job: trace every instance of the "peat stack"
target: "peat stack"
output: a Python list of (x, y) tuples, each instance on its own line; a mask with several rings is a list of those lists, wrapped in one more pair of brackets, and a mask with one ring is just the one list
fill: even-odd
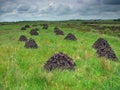
[(48, 24), (43, 24), (43, 29), (48, 29)]
[(27, 41), (27, 40), (26, 36), (22, 35), (21, 35), (19, 39), (19, 41)]
[(25, 28), (30, 28), (30, 26), (29, 25), (25, 25)]
[(39, 35), (36, 29), (32, 29), (30, 32), (31, 35)]
[(23, 30), (27, 30), (25, 29), (29, 28), (31, 27), (29, 25), (26, 25), (20, 29)]
[(111, 48), (108, 42), (102, 38), (100, 38), (93, 44), (93, 48), (98, 49), (101, 47)]
[(21, 30), (26, 30), (26, 28), (24, 27), (22, 27)]
[(64, 32), (58, 28), (55, 28), (54, 31), (55, 34), (56, 32), (56, 35), (64, 35)]
[(99, 57), (106, 57), (107, 59), (116, 60), (117, 60), (117, 58), (114, 52), (108, 42), (102, 38), (100, 38), (93, 44), (93, 48), (94, 48), (98, 51), (95, 53), (97, 53)]
[(63, 39), (70, 40), (76, 41), (78, 39), (71, 33), (67, 34), (67, 36)]
[(57, 69), (61, 69), (64, 70), (65, 69), (70, 70), (74, 70), (76, 65), (73, 60), (72, 58), (71, 58), (67, 55), (60, 52), (58, 53), (57, 53), (50, 58), (49, 59), (46, 63), (45, 62), (44, 68), (49, 71)]
[(35, 39), (34, 41), (31, 37), (29, 40), (25, 42), (25, 47), (28, 48), (38, 48), (38, 46), (35, 41)]

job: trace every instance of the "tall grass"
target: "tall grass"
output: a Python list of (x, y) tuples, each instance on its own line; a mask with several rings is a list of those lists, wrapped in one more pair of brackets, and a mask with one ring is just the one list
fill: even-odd
[[(65, 36), (58, 36), (54, 34), (53, 30), (56, 25), (52, 24), (50, 25), (48, 30), (43, 30), (40, 25), (36, 26), (40, 29), (39, 32), (39, 36), (32, 36), (28, 33), (33, 27), (32, 28), (32, 23), (30, 23), (31, 27), (31, 28), (25, 31), (21, 31), (20, 28), (26, 24), (28, 23), (19, 23), (21, 24), (17, 24), (1, 26), (0, 33), (0, 86), (0, 90), (119, 90), (120, 87), (119, 82), (120, 84), (120, 65), (119, 61), (117, 62), (110, 61), (104, 58), (98, 58), (96, 52), (92, 47), (92, 44), (98, 39), (96, 38), (102, 37), (106, 39), (108, 41), (118, 57), (119, 59), (120, 57), (120, 50), (119, 46), (120, 44), (120, 40), (118, 37), (110, 36), (103, 34), (102, 35), (98, 33), (89, 32), (85, 32), (79, 29), (72, 29), (65, 27), (59, 27), (66, 33), (64, 34), (73, 33), (77, 37), (77, 41), (73, 41), (65, 40), (64, 39)], [(66, 70), (62, 71), (61, 70), (57, 70), (50, 72), (45, 71), (43, 68), (44, 63), (53, 55), (58, 52), (62, 52), (67, 54), (72, 58), (73, 58), (76, 64), (76, 68), (75, 71), (70, 71)], [(26, 49), (24, 46), (24, 42), (19, 42), (18, 40), (20, 35), (25, 35), (29, 38), (34, 38), (39, 47), (38, 49)]]

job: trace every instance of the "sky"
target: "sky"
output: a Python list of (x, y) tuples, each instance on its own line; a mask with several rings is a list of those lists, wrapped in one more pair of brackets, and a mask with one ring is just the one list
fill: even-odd
[(111, 19), (115, 19), (120, 18), (120, 0), (0, 0), (0, 22), (9, 21), (23, 21), (43, 20), (61, 20), (78, 19)]

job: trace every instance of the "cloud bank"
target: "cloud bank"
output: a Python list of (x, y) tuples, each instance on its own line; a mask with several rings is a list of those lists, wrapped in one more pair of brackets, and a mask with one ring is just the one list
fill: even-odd
[(60, 20), (77, 19), (111, 19), (120, 18), (120, 0), (0, 0), (0, 21), (15, 21), (32, 20)]

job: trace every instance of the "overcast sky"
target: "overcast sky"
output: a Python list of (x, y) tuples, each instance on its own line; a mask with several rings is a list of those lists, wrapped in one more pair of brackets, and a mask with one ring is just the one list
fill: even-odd
[(120, 18), (120, 0), (0, 0), (0, 21), (15, 21), (32, 20), (60, 20), (77, 19), (111, 19)]

